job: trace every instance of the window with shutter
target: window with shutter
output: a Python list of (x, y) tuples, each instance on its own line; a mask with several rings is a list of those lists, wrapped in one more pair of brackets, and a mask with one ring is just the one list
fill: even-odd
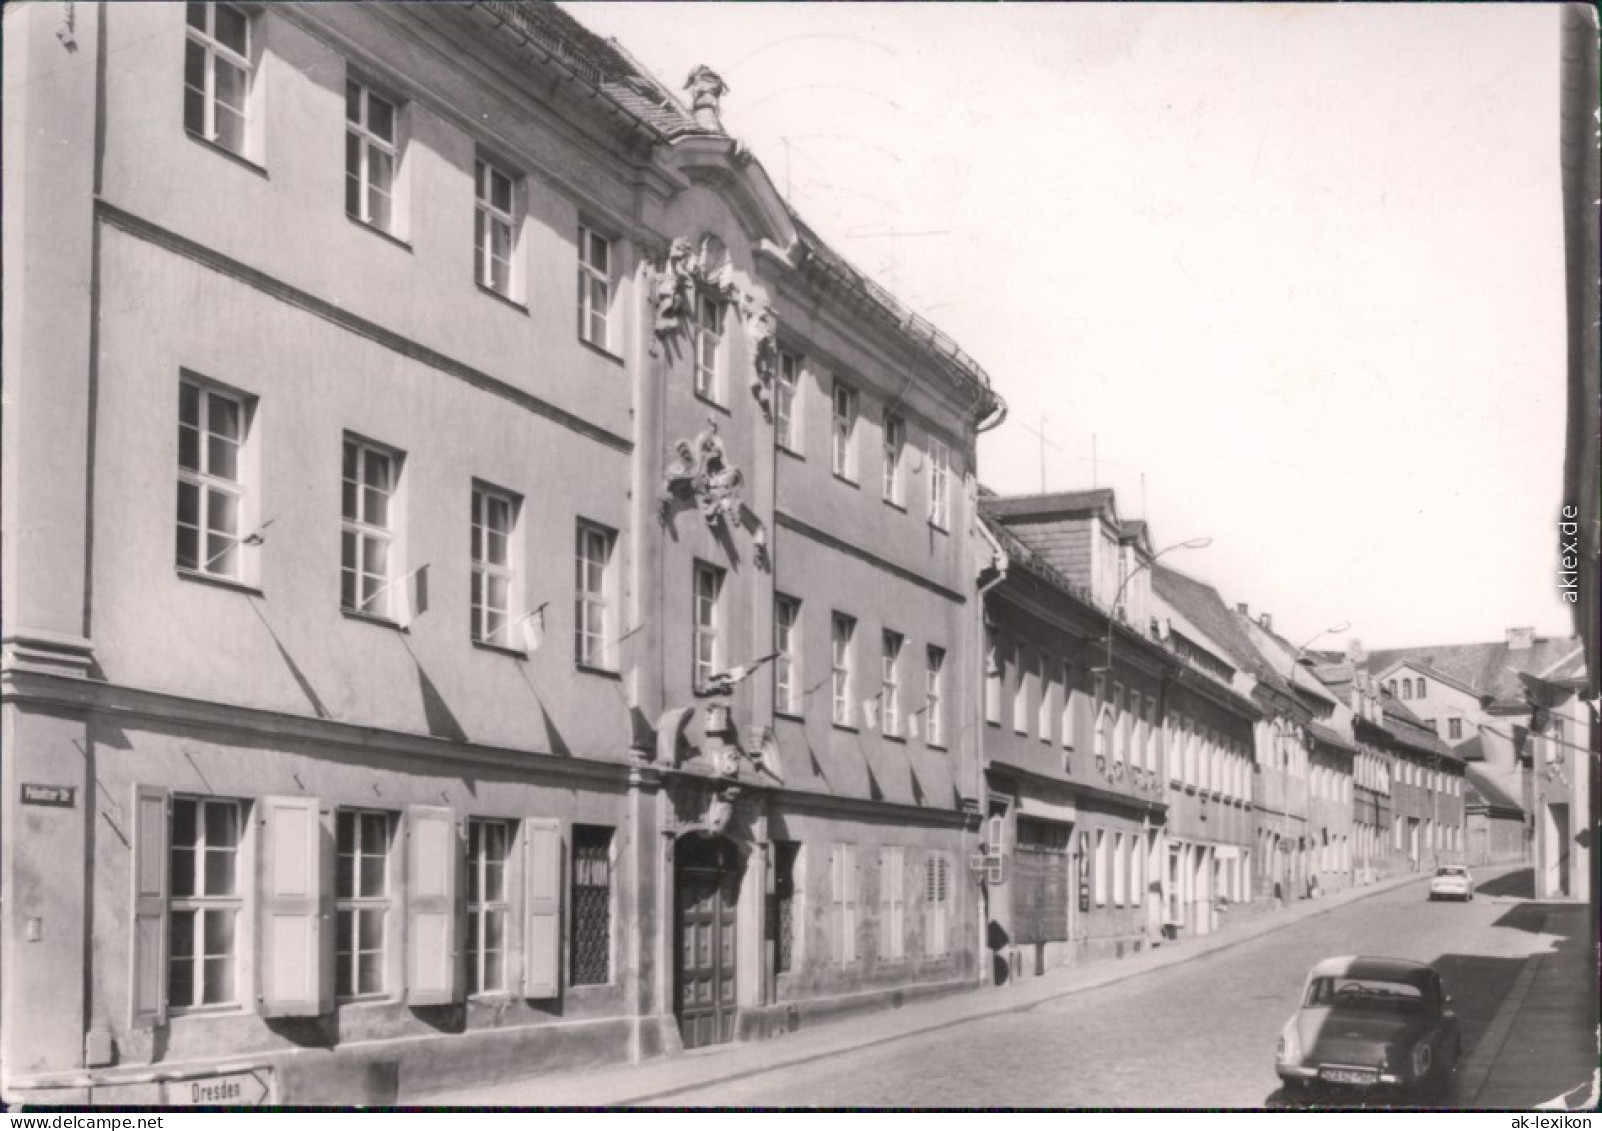
[(881, 958), (898, 959), (905, 956), (903, 851), (899, 848), (883, 848), (880, 855), (879, 869), (880, 918), (879, 953)]
[(390, 813), (343, 809), (336, 814), (336, 970), (335, 987), (337, 998), (377, 997), (386, 993), (388, 940), (390, 930), (391, 890), (389, 863), (395, 820)]
[(949, 862), (944, 854), (934, 853), (925, 858), (923, 891), (925, 952), (930, 957), (944, 956), (948, 951)]
[(333, 1009), (333, 940), (323, 932), (325, 901), (331, 894), (327, 875), (330, 859), (323, 850), (323, 816), (315, 797), (266, 797), (259, 802), (262, 859), (259, 924), (262, 957), (260, 1012), (265, 1017), (316, 1017)]
[(210, 798), (176, 797), (170, 803), (169, 859), (167, 880), (170, 909), (168, 924), (168, 1006), (177, 1011), (239, 1004), (238, 967), (239, 950), (238, 930), (243, 901), (239, 872), (239, 855), (243, 823), (243, 805), (238, 801)]
[(856, 897), (857, 877), (854, 847), (841, 845), (831, 851), (831, 937), (833, 957), (837, 964), (848, 965), (856, 961)]
[(510, 911), (507, 865), (512, 839), (510, 822), (476, 819), (469, 822), (466, 902), (468, 989), (471, 994), (501, 993), (507, 989), (506, 960)]
[(457, 882), (463, 859), (456, 816), (451, 808), (414, 805), (407, 809), (408, 879), (407, 905), (408, 947), (407, 1003), (413, 1005), (439, 1005), (461, 1000), (460, 953), (456, 936), (458, 915), (456, 904)]
[(135, 786), (133, 801), (133, 906), (131, 946), (132, 962), (130, 985), (130, 1028), (143, 1029), (166, 1023), (166, 990), (168, 890), (168, 794), (163, 788)]
[(560, 943), (560, 899), (561, 855), (560, 822), (553, 818), (524, 820), (524, 872), (526, 879), (526, 911), (523, 964), (523, 997), (533, 1000), (555, 998), (559, 991)]

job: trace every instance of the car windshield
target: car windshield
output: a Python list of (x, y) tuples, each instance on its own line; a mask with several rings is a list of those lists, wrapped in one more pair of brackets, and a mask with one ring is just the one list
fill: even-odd
[(1443, 866), (1438, 869), (1437, 876), (1446, 877), (1462, 877), (1467, 875), (1466, 869), (1461, 867)]
[(1420, 987), (1401, 982), (1343, 977), (1320, 977), (1310, 981), (1303, 1007), (1336, 1007), (1367, 1012), (1407, 1015), (1419, 1012), (1423, 1004), (1423, 996)]

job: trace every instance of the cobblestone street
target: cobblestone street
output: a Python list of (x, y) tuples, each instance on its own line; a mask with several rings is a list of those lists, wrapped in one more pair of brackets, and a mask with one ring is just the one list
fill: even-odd
[[(1277, 1035), (1290, 1014), (1308, 968), (1320, 958), (1341, 953), (1370, 953), (1429, 961), (1439, 969), (1461, 1018), (1466, 1066), (1529, 956), (1552, 950), (1558, 939), (1532, 928), (1543, 920), (1537, 906), (1495, 892), (1510, 889), (1518, 872), (1468, 904), (1427, 903), (1420, 885), (1407, 885), (1207, 956), (1123, 982), (914, 1037), (645, 1101), (674, 1105), (974, 1107), (998, 1104), (1025, 1107), (1258, 1107), (1279, 1100), (1273, 1057)], [(1461, 1075), (1443, 1104), (1470, 1107), (1476, 1082)]]

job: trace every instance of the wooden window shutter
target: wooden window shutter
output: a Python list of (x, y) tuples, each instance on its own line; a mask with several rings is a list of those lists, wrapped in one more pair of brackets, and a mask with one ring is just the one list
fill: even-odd
[(130, 1028), (146, 1029), (165, 1024), (167, 1017), (166, 995), (168, 947), (169, 854), (168, 850), (169, 794), (164, 788), (136, 785), (133, 792), (132, 929), (132, 976), (130, 982)]
[(898, 849), (893, 852), (891, 879), (891, 916), (892, 946), (891, 953), (896, 957), (903, 957), (905, 950), (905, 932), (904, 913), (905, 905), (904, 888), (905, 870), (902, 850)]
[(259, 947), (261, 970), (259, 1010), (263, 1017), (310, 1017), (333, 1011), (333, 946), (327, 900), (329, 852), (325, 850), (325, 829), (316, 798), (276, 796), (262, 799), (259, 805), (260, 898)]
[(846, 884), (845, 947), (845, 962), (854, 963), (857, 959), (857, 922), (859, 866), (854, 847), (848, 847), (843, 850), (845, 859), (844, 868)]
[(884, 958), (891, 956), (891, 939), (892, 933), (890, 904), (891, 900), (890, 875), (891, 870), (890, 849), (881, 847), (879, 858), (879, 957)]
[(454, 811), (447, 807), (412, 805), (406, 811), (407, 877), (407, 1004), (420, 1006), (446, 1004), (462, 999), (461, 957), (458, 946), (457, 876), (463, 859)]
[(561, 828), (558, 819), (530, 819), (524, 821), (524, 858), (526, 882), (526, 905), (523, 974), (523, 997), (533, 1000), (555, 998), (559, 994), (561, 945), (560, 907), (561, 901)]
[(845, 940), (845, 900), (844, 855), (842, 847), (836, 846), (831, 848), (830, 860), (831, 870), (831, 918), (830, 925), (832, 954), (835, 961), (842, 964), (846, 961)]

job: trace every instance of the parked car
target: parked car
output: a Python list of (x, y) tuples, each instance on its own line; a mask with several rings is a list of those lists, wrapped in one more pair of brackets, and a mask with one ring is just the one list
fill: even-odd
[(1303, 1096), (1315, 1088), (1360, 1093), (1365, 1097), (1444, 1091), (1458, 1067), (1462, 1048), (1459, 1024), (1437, 972), (1425, 964), (1402, 959), (1348, 956), (1323, 959), (1309, 973), (1297, 1012), (1286, 1025), (1279, 1039), (1275, 1067), (1289, 1097)]
[(1452, 898), (1468, 901), (1474, 898), (1474, 882), (1468, 869), (1462, 865), (1443, 865), (1438, 868), (1429, 885), (1429, 900)]

